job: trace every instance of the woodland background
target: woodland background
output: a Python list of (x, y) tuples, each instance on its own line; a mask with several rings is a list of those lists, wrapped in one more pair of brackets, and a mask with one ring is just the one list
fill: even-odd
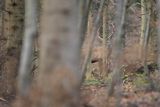
[(159, 107), (160, 103), (160, 18), (160, 0), (0, 0), (0, 107)]

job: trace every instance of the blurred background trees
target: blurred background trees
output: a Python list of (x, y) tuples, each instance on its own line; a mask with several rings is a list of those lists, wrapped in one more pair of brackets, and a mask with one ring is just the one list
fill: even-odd
[[(160, 57), (159, 53), (160, 49), (159, 44), (159, 1), (153, 0), (72, 0), (1, 0), (0, 27), (0, 101), (4, 102), (8, 100), (9, 104), (14, 101), (14, 107), (28, 107), (32, 106), (36, 107), (76, 107), (83, 106), (80, 100), (81, 92), (80, 88), (88, 84), (96, 84), (105, 85), (107, 97), (103, 99), (109, 104), (110, 96), (116, 96), (115, 106), (121, 106), (122, 96), (125, 83), (127, 76), (133, 74), (142, 73), (145, 82), (143, 82), (146, 86), (144, 91), (160, 91), (160, 86), (158, 81), (159, 75), (159, 62)], [(131, 78), (132, 84), (137, 80), (135, 80)]]

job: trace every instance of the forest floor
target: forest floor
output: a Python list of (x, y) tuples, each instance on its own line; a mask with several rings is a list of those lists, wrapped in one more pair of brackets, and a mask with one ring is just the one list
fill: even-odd
[[(156, 57), (157, 56), (153, 55), (154, 51), (153, 49), (150, 49), (149, 55), (148, 60), (148, 67), (151, 73), (152, 82), (154, 83), (155, 87), (149, 88), (149, 83), (143, 70), (143, 65), (141, 64), (137, 55), (138, 55), (137, 51), (139, 46), (138, 43), (138, 38), (132, 37), (130, 37), (126, 42), (126, 47), (124, 50), (124, 60), (122, 65), (125, 65), (123, 70), (122, 81), (122, 86), (121, 99), (120, 101), (121, 107), (160, 107), (160, 76), (157, 71), (157, 66), (155, 63)], [(83, 106), (84, 107), (115, 107), (116, 102), (118, 97), (116, 94), (111, 95), (113, 96), (108, 97), (108, 89), (111, 82), (109, 78), (104, 81), (99, 80), (96, 78), (90, 80), (86, 80), (81, 88), (81, 99)], [(11, 103), (6, 99), (4, 99), (0, 97), (0, 107), (11, 107)], [(96, 69), (93, 67), (97, 67), (94, 64), (91, 69)], [(115, 88), (115, 92), (120, 89)], [(98, 53), (102, 53), (99, 50)], [(94, 72), (98, 72), (100, 71), (96, 71)]]
[[(146, 79), (145, 77), (146, 77), (144, 73), (139, 72), (137, 73), (126, 73), (122, 79), (123, 80), (122, 85), (123, 91), (122, 89), (121, 98), (121, 102), (120, 100), (121, 107), (160, 107), (160, 86), (155, 86), (157, 87), (152, 90), (151, 91), (148, 87), (149, 83)], [(81, 99), (83, 107), (115, 107), (116, 101), (117, 101), (117, 97), (116, 94), (111, 95), (113, 96), (108, 97), (108, 88), (110, 85), (109, 81), (105, 83), (101, 81), (96, 80), (92, 80), (90, 81), (85, 81), (85, 82), (81, 88)], [(2, 98), (0, 98), (0, 107), (11, 107), (10, 102)], [(152, 75), (151, 73), (152, 78), (155, 77), (155, 81), (153, 78), (153, 82), (160, 85), (160, 76), (158, 76), (157, 72), (152, 72)], [(157, 82), (159, 83), (156, 83)]]
[[(139, 55), (138, 51), (140, 46), (139, 45), (139, 37), (132, 36), (127, 38), (126, 39), (126, 46), (124, 50), (122, 65), (124, 65), (122, 68), (122, 88), (120, 96), (120, 106), (117, 107), (160, 107), (160, 75), (158, 72), (156, 62), (156, 50), (157, 49), (153, 48), (155, 44), (151, 44), (148, 48), (148, 57), (147, 62), (149, 71), (151, 75), (151, 77), (150, 75), (152, 81), (148, 80), (148, 79), (144, 71), (144, 68), (142, 63), (141, 65), (141, 60), (138, 55)], [(111, 82), (110, 79), (102, 80), (96, 79), (99, 77), (95, 77), (95, 75), (94, 74), (93, 78), (89, 79), (84, 82), (84, 84), (81, 89), (81, 97), (83, 104), (87, 107), (116, 107), (118, 97), (117, 94), (113, 94), (112, 96), (108, 97), (108, 90), (110, 86)], [(90, 69), (95, 69), (96, 65), (91, 64)], [(114, 92), (115, 93), (120, 90), (115, 87)], [(96, 54), (96, 50), (91, 53)], [(99, 72), (98, 68), (97, 70), (93, 72)], [(152, 82), (153, 86), (150, 85), (150, 82)], [(108, 78), (112, 78), (110, 77), (108, 76)]]
[[(137, 74), (129, 73), (131, 74), (127, 74), (127, 77), (123, 79), (122, 87), (123, 89), (121, 93), (121, 97), (120, 104), (121, 107), (160, 107), (160, 90), (158, 85), (157, 87), (157, 83), (159, 85), (160, 81), (159, 83), (160, 78), (158, 77), (155, 78), (157, 79), (153, 79), (154, 85), (156, 84), (156, 86), (151, 88), (149, 88), (149, 82), (146, 80), (145, 75), (146, 74)], [(108, 88), (109, 86), (110, 85), (99, 82), (91, 81), (90, 82), (89, 84), (84, 84), (81, 89), (81, 97), (83, 101), (83, 102), (86, 106), (87, 107), (115, 107), (116, 102), (118, 97), (116, 94), (111, 95), (113, 96), (108, 97)], [(156, 74), (157, 76), (157, 73), (150, 74), (155, 77)], [(115, 93), (118, 90), (120, 89), (115, 89)], [(158, 83), (155, 82), (159, 81), (158, 82)]]

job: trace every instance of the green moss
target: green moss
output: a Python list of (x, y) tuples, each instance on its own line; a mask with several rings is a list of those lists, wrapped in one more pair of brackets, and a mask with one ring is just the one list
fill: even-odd
[(89, 80), (85, 80), (83, 84), (86, 85), (101, 85), (102, 83), (103, 82), (96, 79), (91, 79)]
[(133, 83), (136, 87), (136, 88), (141, 89), (145, 89), (149, 84), (149, 83), (145, 74), (145, 73), (141, 74), (136, 74), (135, 79), (134, 78)]

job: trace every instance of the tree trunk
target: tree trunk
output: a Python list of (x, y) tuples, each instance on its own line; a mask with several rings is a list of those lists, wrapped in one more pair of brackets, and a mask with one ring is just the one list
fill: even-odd
[[(92, 2), (92, 0), (81, 0), (80, 3), (80, 11), (79, 18), (80, 22), (79, 25), (80, 29), (81, 41), (84, 42), (85, 37), (87, 29), (88, 25), (87, 27), (88, 21), (88, 20), (90, 9)], [(83, 44), (82, 42), (81, 44)]]
[(147, 20), (147, 4), (145, 0), (141, 0), (141, 15), (142, 13), (141, 18), (141, 30), (140, 43), (140, 51), (139, 49), (140, 55), (139, 53), (140, 57), (140, 58), (144, 59), (142, 58), (144, 53), (144, 51), (143, 53), (144, 47), (144, 42), (145, 36), (145, 32)]
[(78, 32), (78, 22), (77, 24), (78, 16), (78, 1), (76, 0), (46, 0), (42, 2), (44, 6), (42, 7), (43, 11), (42, 17), (41, 30), (42, 34), (41, 35), (41, 42), (40, 63), (40, 72), (38, 80), (38, 84), (39, 86), (42, 90), (43, 95), (43, 99), (42, 104), (47, 106), (48, 107), (66, 107), (64, 106), (76, 107), (78, 103), (79, 95), (78, 97), (79, 92), (80, 78), (81, 80), (80, 73), (80, 68), (79, 70), (80, 64), (80, 45), (81, 41), (80, 40), (80, 36)]
[(25, 97), (22, 96), (22, 97), (19, 101), (15, 107), (77, 107), (79, 106), (78, 101), (79, 103), (79, 92), (81, 76), (80, 75), (80, 55), (81, 41), (80, 35), (78, 29), (78, 0), (43, 0), (42, 3), (42, 11), (40, 29), (41, 27), (40, 44), (40, 70), (37, 78), (30, 93), (29, 94), (29, 98)]
[[(105, 77), (107, 73), (107, 67), (106, 69), (107, 65), (106, 67), (107, 63), (106, 61), (107, 59), (107, 38), (108, 34), (107, 36), (108, 31), (107, 26), (108, 28), (108, 16), (107, 18), (108, 10), (107, 12), (108, 8), (108, 4), (104, 7), (103, 14), (103, 39), (102, 44), (103, 42), (103, 60), (102, 58), (103, 62), (102, 66), (103, 64), (102, 71), (102, 76)], [(108, 1), (107, 1), (108, 3), (110, 2)]]
[(34, 40), (36, 39), (37, 33), (37, 22), (38, 16), (37, 18), (38, 14), (38, 1), (36, 0), (26, 0), (25, 3), (25, 28), (24, 39), (23, 44), (21, 57), (20, 62), (19, 72), (18, 81), (18, 85), (20, 93), (20, 94), (24, 95), (29, 93), (26, 92), (28, 92), (30, 87), (32, 74), (31, 76), (32, 68), (33, 52)]
[(23, 31), (24, 5), (24, 1), (22, 0), (5, 0), (4, 7), (5, 13), (4, 11), (3, 18), (4, 23), (3, 26), (3, 30), (2, 35), (5, 40), (5, 41), (1, 49), (1, 53), (0, 60), (4, 62), (1, 64), (0, 71), (1, 76), (0, 81), (0, 96), (1, 96), (7, 99), (7, 97), (10, 98), (15, 95), (16, 89), (16, 79), (19, 61), (20, 52), (21, 48), (22, 39)]
[(97, 33), (97, 31), (99, 27), (100, 19), (102, 15), (104, 5), (106, 0), (102, 0), (100, 3), (100, 7), (99, 7), (97, 15), (94, 21), (93, 20), (94, 25), (93, 23), (93, 28), (91, 28), (91, 38), (90, 36), (88, 43), (89, 41), (87, 48), (87, 54), (85, 58), (84, 57), (84, 61), (82, 67), (82, 76), (83, 74), (82, 79), (84, 80), (86, 72), (87, 72), (87, 66), (90, 59), (92, 52), (91, 54), (93, 46), (93, 45), (95, 41)]
[[(121, 63), (122, 57), (121, 57), (123, 53), (123, 46), (122, 41), (124, 34), (124, 29), (126, 14), (126, 8), (127, 0), (118, 0), (116, 4), (116, 16), (115, 20), (116, 30), (114, 40), (112, 55), (113, 59), (112, 59), (114, 64), (113, 67), (114, 67), (113, 70), (113, 75), (111, 85), (109, 88), (108, 94), (109, 96), (113, 95), (114, 90), (115, 92), (116, 98), (117, 98), (116, 107), (120, 107), (121, 98), (122, 88), (121, 72), (121, 68), (122, 64)], [(116, 88), (119, 90), (115, 90)]]
[[(160, 74), (160, 24), (157, 25), (158, 34), (158, 38), (157, 42), (158, 46), (157, 45), (158, 55), (158, 61), (157, 59), (158, 66), (158, 70)], [(158, 0), (156, 0), (157, 3), (156, 8), (157, 6), (158, 19), (159, 21), (160, 19), (160, 1)]]

